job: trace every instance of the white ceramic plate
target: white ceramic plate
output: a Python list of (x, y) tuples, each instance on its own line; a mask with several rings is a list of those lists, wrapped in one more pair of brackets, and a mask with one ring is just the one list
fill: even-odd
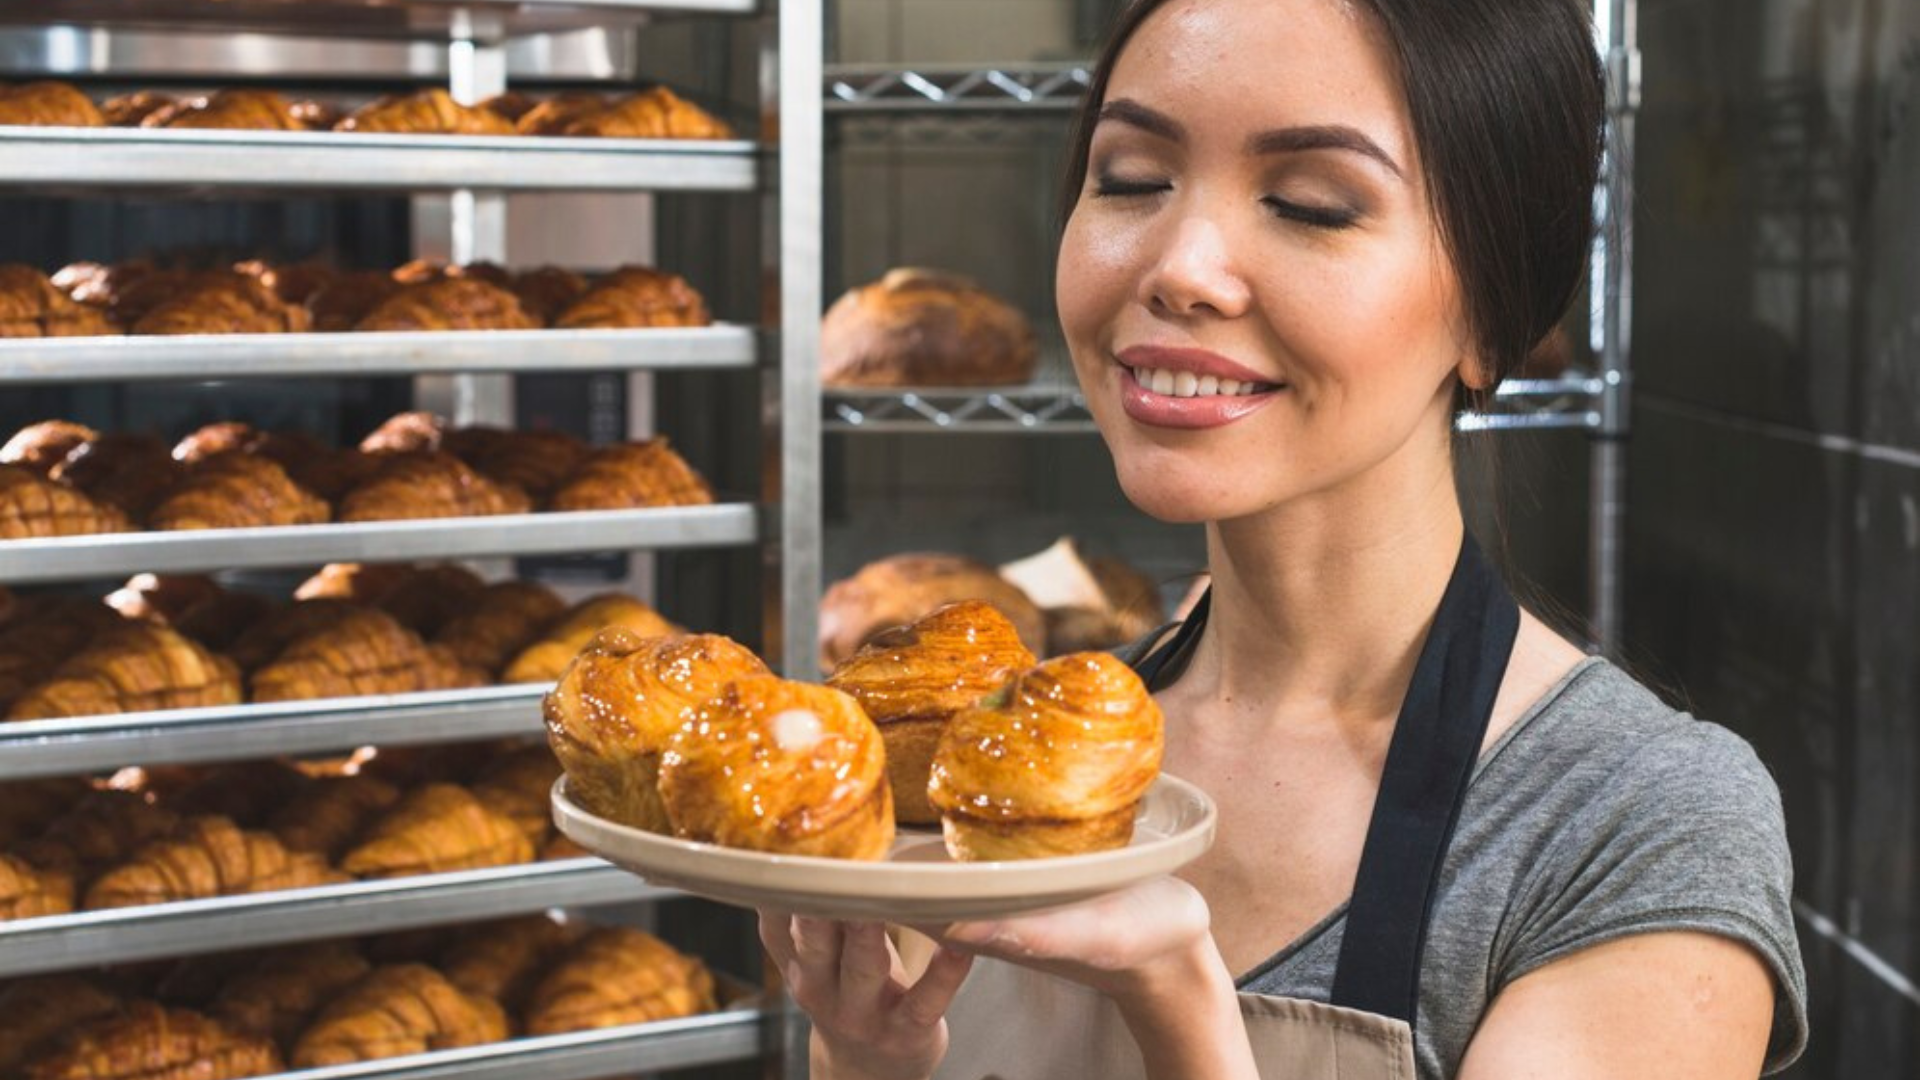
[(564, 778), (555, 784), (551, 800), (556, 827), (579, 845), (650, 881), (731, 904), (848, 920), (929, 923), (992, 918), (1056, 907), (1107, 893), (1178, 869), (1209, 849), (1217, 820), (1212, 801), (1194, 785), (1162, 773), (1142, 801), (1130, 846), (1091, 854), (1019, 861), (960, 863), (950, 861), (939, 833), (901, 830), (886, 860), (872, 862), (769, 854), (677, 839), (614, 823), (586, 812), (568, 799)]

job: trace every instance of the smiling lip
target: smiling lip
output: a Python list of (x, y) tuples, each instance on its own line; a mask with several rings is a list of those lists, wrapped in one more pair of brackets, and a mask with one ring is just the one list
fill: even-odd
[[(1121, 364), (1120, 379), (1123, 410), (1134, 421), (1156, 427), (1192, 430), (1214, 428), (1232, 423), (1270, 404), (1287, 386), (1277, 383), (1244, 366), (1205, 350), (1154, 346), (1132, 346), (1117, 352), (1116, 359)], [(1154, 393), (1134, 378), (1133, 368), (1163, 369), (1262, 385), (1269, 388), (1256, 393), (1233, 396), (1178, 397)]]

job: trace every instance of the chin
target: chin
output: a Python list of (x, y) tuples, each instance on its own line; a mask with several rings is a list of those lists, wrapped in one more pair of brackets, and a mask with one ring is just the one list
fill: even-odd
[(1136, 508), (1157, 520), (1171, 524), (1202, 524), (1239, 517), (1259, 509), (1248, 502), (1246, 489), (1222, 481), (1223, 473), (1195, 467), (1195, 462), (1180, 455), (1156, 454), (1122, 454), (1115, 457), (1116, 474), (1124, 494)]

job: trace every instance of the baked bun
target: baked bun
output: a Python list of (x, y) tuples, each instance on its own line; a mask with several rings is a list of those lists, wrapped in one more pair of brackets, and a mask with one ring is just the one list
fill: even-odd
[(880, 633), (834, 671), (827, 684), (856, 698), (877, 726), (883, 738), (896, 822), (915, 825), (937, 825), (941, 817), (926, 798), (932, 758), (950, 718), (1006, 684), (1011, 675), (1034, 665), (1036, 657), (1022, 644), (1013, 625), (994, 607), (978, 600), (944, 605), (910, 625)]
[(898, 555), (870, 563), (851, 577), (831, 585), (822, 599), (820, 618), (822, 671), (832, 671), (878, 632), (913, 622), (942, 605), (963, 600), (982, 600), (992, 605), (1012, 623), (1022, 643), (1036, 655), (1045, 651), (1045, 621), (1042, 612), (1018, 587), (1003, 579), (993, 567), (961, 556), (923, 553)]
[(768, 674), (767, 668), (750, 650), (720, 635), (643, 636), (621, 626), (602, 631), (574, 660), (542, 703), (552, 751), (568, 774), (568, 790), (579, 805), (600, 817), (656, 832), (671, 832), (658, 789), (659, 762), (670, 740), (693, 709), (715, 695), (734, 679)]
[(826, 312), (821, 333), (821, 373), (824, 384), (843, 387), (966, 386), (1021, 384), (1032, 379), (1038, 357), (1033, 328), (1019, 311), (962, 276), (921, 269), (895, 269), (875, 283), (850, 290)]
[(671, 739), (660, 763), (660, 794), (675, 835), (687, 839), (772, 853), (877, 860), (889, 851), (895, 831), (882, 737), (856, 701), (838, 690), (760, 675), (736, 681), (697, 708)]
[(49, 80), (10, 86), (0, 86), (0, 125), (95, 127), (103, 126), (105, 120), (100, 111), (88, 97), (70, 83)]
[(1004, 691), (951, 720), (935, 754), (928, 797), (941, 814), (948, 853), (962, 861), (1010, 860), (1083, 853), (1125, 846), (1131, 839), (1137, 805), (1159, 772), (1164, 743), (1163, 716), (1143, 683), (1126, 664), (1108, 653), (1090, 652), (1055, 658), (1016, 676)]

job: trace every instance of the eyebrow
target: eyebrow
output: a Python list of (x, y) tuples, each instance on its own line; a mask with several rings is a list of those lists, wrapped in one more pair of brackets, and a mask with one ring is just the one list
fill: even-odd
[[(1348, 151), (1372, 159), (1402, 179), (1406, 176), (1398, 163), (1372, 139), (1357, 129), (1344, 125), (1313, 125), (1281, 128), (1259, 133), (1248, 139), (1248, 153), (1260, 155), (1326, 150)], [(1185, 141), (1186, 128), (1173, 118), (1130, 99), (1116, 99), (1103, 104), (1098, 116), (1099, 121), (1116, 121), (1175, 143)]]

